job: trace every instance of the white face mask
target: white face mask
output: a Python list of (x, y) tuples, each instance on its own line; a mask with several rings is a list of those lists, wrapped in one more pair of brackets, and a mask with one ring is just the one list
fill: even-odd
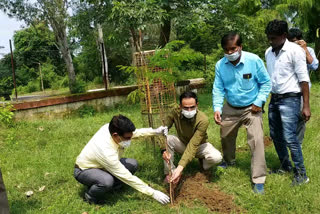
[(131, 142), (131, 140), (126, 140), (128, 141), (121, 141), (119, 144), (120, 146), (124, 148), (128, 148), (130, 146)]
[(189, 119), (193, 118), (196, 114), (196, 109), (192, 110), (193, 111), (189, 111), (182, 109), (182, 113), (184, 116), (185, 117), (188, 119)]
[(235, 61), (240, 57), (240, 53), (239, 50), (231, 54), (224, 54), (225, 57), (231, 62)]

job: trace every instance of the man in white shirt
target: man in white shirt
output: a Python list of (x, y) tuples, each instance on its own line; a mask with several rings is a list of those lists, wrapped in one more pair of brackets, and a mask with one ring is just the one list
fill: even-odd
[(156, 129), (148, 128), (136, 129), (130, 119), (122, 115), (118, 115), (113, 117), (110, 123), (103, 126), (100, 129), (91, 139), (83, 149), (78, 157), (77, 156), (74, 172), (74, 176), (76, 180), (89, 187), (84, 196), (88, 202), (97, 204), (105, 202), (105, 194), (110, 191), (121, 187), (124, 183), (147, 195), (151, 196), (160, 203), (165, 204), (170, 201), (169, 197), (165, 194), (150, 187), (137, 177), (133, 175), (136, 171), (138, 166), (136, 159), (124, 158), (119, 159), (125, 148), (129, 147), (132, 138), (161, 135), (167, 135), (168, 131), (167, 127), (160, 127)]
[[(315, 54), (315, 52), (312, 48), (307, 46), (307, 44), (303, 39), (302, 33), (300, 29), (296, 28), (291, 28), (289, 31), (288, 35), (288, 39), (290, 42), (294, 42), (298, 44), (301, 48), (303, 48), (306, 54), (306, 58), (307, 66), (310, 76), (310, 71), (316, 71), (319, 65), (319, 62)], [(301, 145), (303, 141), (306, 128), (305, 122), (301, 116), (298, 125), (297, 130), (298, 138)], [(311, 88), (311, 81), (309, 84), (309, 88)]]
[[(292, 185), (299, 185), (309, 182), (304, 164), (302, 150), (297, 135), (297, 125), (301, 113), (305, 121), (309, 120), (311, 115), (309, 103), (309, 88), (308, 84), (310, 81), (307, 69), (306, 58), (306, 53), (300, 46), (287, 40), (288, 26), (285, 21), (275, 20), (268, 23), (265, 32), (271, 46), (267, 49), (265, 54), (267, 65), (267, 69), (271, 79), (272, 85), (272, 95), (269, 107), (269, 121), (270, 135), (273, 140), (281, 165), (279, 172), (288, 171), (292, 171), (292, 167), (287, 148), (288, 147), (291, 153), (291, 157), (295, 167), (294, 171), (295, 175)], [(301, 103), (301, 95), (303, 98), (303, 103)], [(302, 104), (302, 111), (300, 110)]]

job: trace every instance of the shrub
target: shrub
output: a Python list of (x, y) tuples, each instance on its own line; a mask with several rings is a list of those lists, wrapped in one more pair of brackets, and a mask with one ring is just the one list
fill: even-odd
[(0, 80), (0, 96), (3, 96), (6, 100), (10, 100), (10, 96), (12, 88), (13, 88), (13, 84), (12, 77), (6, 77), (1, 79)]
[(128, 95), (126, 101), (130, 104), (135, 104), (140, 102), (140, 99), (144, 97), (145, 96), (143, 92), (141, 90), (137, 89), (133, 91), (129, 94)]
[(85, 105), (81, 106), (78, 110), (77, 108), (77, 113), (78, 113), (80, 117), (87, 117), (94, 116), (96, 113), (96, 111), (93, 106), (89, 105)]
[(6, 125), (7, 126), (11, 126), (13, 123), (13, 119), (14, 113), (11, 111), (14, 109), (12, 104), (7, 102), (4, 102), (5, 99), (1, 97), (0, 100), (1, 101), (0, 108), (0, 124)]
[(77, 80), (77, 81), (73, 86), (71, 92), (73, 94), (78, 93), (82, 93), (86, 92), (86, 83), (82, 80)]
[(35, 91), (40, 91), (40, 85), (39, 80), (36, 80), (29, 82), (26, 87), (26, 92), (28, 93), (37, 92)]

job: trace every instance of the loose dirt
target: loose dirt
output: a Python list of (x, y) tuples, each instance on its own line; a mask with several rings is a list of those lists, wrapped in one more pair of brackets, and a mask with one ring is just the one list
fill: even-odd
[(265, 147), (273, 146), (272, 145), (272, 141), (271, 137), (267, 136), (264, 136), (264, 143)]
[(199, 172), (194, 175), (184, 178), (176, 189), (175, 196), (174, 206), (178, 206), (181, 202), (188, 206), (188, 205), (193, 206), (192, 202), (195, 200), (199, 201), (207, 206), (209, 210), (213, 212), (226, 213), (245, 213), (244, 209), (237, 206), (233, 201), (234, 200), (233, 196), (227, 194), (222, 192), (216, 187), (208, 187), (208, 177)]

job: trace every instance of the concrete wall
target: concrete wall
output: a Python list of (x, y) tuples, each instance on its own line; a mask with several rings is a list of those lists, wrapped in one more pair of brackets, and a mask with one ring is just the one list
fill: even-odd
[(112, 107), (116, 104), (123, 103), (126, 101), (126, 96), (114, 96), (110, 97), (107, 97), (89, 100), (62, 104), (48, 106), (42, 107), (34, 108), (19, 110), (15, 111), (15, 120), (29, 120), (45, 118), (50, 119), (63, 118), (71, 114), (71, 113), (79, 108), (84, 105), (89, 105), (94, 107), (98, 112), (102, 111), (108, 107)]
[[(89, 105), (94, 107), (98, 111), (102, 111), (108, 107), (112, 107), (116, 104), (125, 103), (128, 94), (133, 91), (137, 89), (137, 86), (128, 86), (124, 87), (114, 88), (113, 89), (106, 91), (91, 92), (89, 93), (74, 95), (58, 97), (43, 99), (43, 100), (24, 102), (18, 103), (14, 103), (15, 113), (15, 120), (30, 120), (44, 118), (53, 119), (66, 117), (79, 108), (84, 105)], [(192, 80), (185, 81), (177, 84), (176, 89), (177, 96), (178, 96), (185, 91), (190, 89), (195, 90), (204, 86), (204, 79), (195, 79), (194, 81)]]

